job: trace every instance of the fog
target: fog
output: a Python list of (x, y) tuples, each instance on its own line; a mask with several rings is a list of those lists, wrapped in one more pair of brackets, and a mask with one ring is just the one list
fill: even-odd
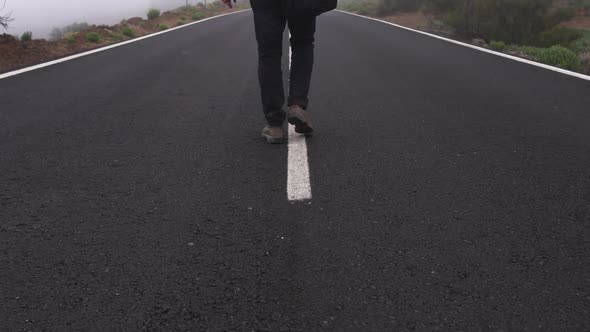
[[(7, 33), (15, 35), (19, 35), (26, 31), (32, 31), (34, 38), (47, 38), (53, 27), (61, 27), (76, 22), (86, 22), (90, 24), (114, 24), (125, 18), (140, 16), (144, 17), (150, 7), (156, 7), (163, 11), (173, 9), (186, 4), (186, 0), (6, 0), (6, 4), (2, 13), (11, 13), (14, 18)], [(190, 5), (201, 1), (189, 0)], [(4, 1), (0, 0), (0, 10)], [(0, 29), (0, 34), (5, 32)]]

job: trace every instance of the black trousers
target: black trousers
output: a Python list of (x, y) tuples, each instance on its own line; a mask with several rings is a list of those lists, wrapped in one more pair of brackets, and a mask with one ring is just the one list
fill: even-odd
[(285, 100), (285, 96), (281, 64), (283, 52), (283, 34), (287, 24), (291, 35), (290, 40), (292, 52), (292, 57), (287, 105), (299, 105), (306, 110), (309, 102), (308, 96), (314, 61), (314, 37), (316, 26), (316, 16), (289, 16), (285, 9), (284, 0), (250, 0), (253, 9), (256, 37), (258, 44), (258, 73), (264, 114), (269, 125), (276, 126), (281, 126), (285, 119), (285, 112), (283, 108)]

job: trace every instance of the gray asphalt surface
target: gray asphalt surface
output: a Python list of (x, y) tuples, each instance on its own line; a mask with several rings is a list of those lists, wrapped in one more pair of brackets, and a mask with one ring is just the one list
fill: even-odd
[(287, 146), (269, 146), (258, 136), (263, 124), (256, 73), (256, 48), (250, 11), (199, 24), (122, 47), (0, 81), (0, 323), (3, 330), (387, 330), (590, 330), (590, 233), (590, 83), (335, 11), (319, 18), (311, 107), (317, 132), (308, 142), (313, 201), (291, 204), (286, 197)]

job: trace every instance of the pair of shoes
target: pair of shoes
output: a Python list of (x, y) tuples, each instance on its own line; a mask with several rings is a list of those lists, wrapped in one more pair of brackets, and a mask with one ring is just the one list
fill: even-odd
[[(295, 126), (295, 133), (305, 134), (310, 135), (313, 131), (311, 120), (309, 114), (304, 109), (297, 105), (290, 105), (287, 116), (289, 123)], [(279, 144), (283, 143), (284, 139), (284, 135), (282, 127), (278, 126), (271, 126), (269, 125), (264, 128), (262, 132), (262, 136), (266, 139), (268, 143), (273, 144)]]
[(264, 137), (267, 141), (267, 143), (272, 144), (282, 144), (284, 140), (284, 136), (282, 127), (268, 125), (268, 126), (264, 127), (263, 131), (262, 132), (262, 137)]
[(313, 130), (311, 119), (309, 113), (302, 108), (298, 105), (291, 105), (288, 110), (287, 117), (289, 123), (295, 126), (295, 132), (302, 134), (312, 134)]

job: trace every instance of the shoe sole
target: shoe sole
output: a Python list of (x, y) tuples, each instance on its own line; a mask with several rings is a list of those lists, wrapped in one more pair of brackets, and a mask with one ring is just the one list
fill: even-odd
[(295, 126), (295, 132), (301, 134), (309, 134), (313, 133), (313, 128), (303, 119), (299, 117), (289, 117), (288, 120), (289, 123)]
[(282, 144), (284, 140), (284, 138), (278, 138), (270, 136), (271, 135), (262, 134), (262, 137), (266, 139), (267, 143), (272, 144)]

